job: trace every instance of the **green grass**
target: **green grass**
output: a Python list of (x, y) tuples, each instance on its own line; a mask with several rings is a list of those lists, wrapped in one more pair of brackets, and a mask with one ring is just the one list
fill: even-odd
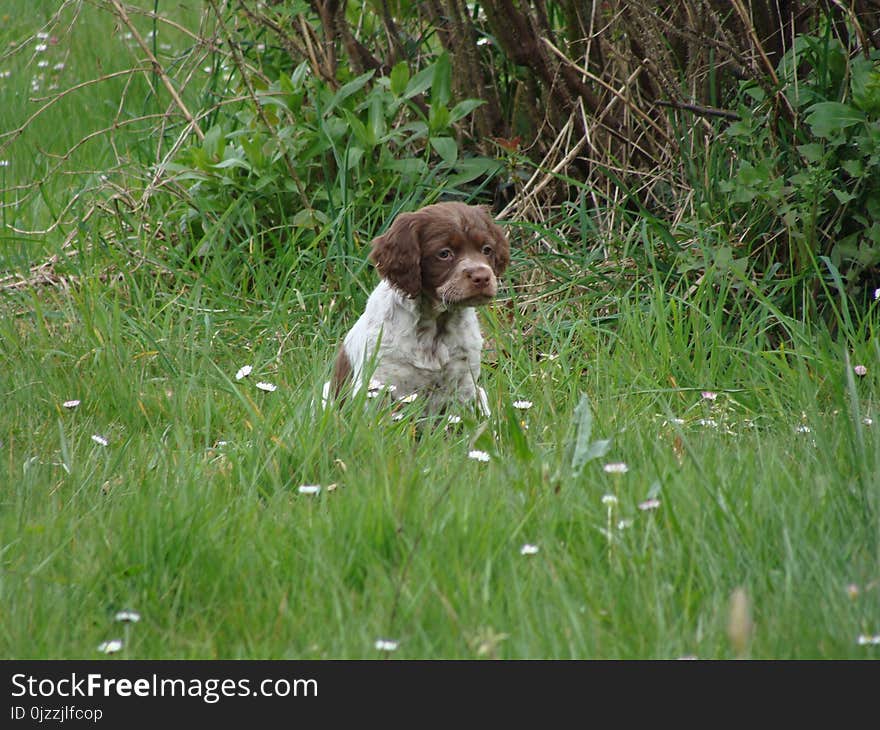
[[(856, 637), (878, 631), (878, 426), (862, 423), (876, 414), (877, 345), (850, 354), (820, 335), (778, 351), (761, 345), (763, 321), (728, 321), (712, 304), (713, 288), (707, 285), (684, 298), (650, 285), (619, 293), (617, 320), (610, 325), (597, 318), (590, 296), (541, 305), (509, 326), (500, 305), (483, 317), (498, 362), (485, 370), (495, 414), (486, 424), (468, 418), (454, 431), (419, 422), (416, 410), (396, 422), (382, 405), (353, 401), (337, 411), (317, 412), (312, 404), (346, 320), (320, 326), (315, 313), (328, 292), (301, 302), (281, 288), (273, 300), (244, 300), (188, 279), (161, 282), (137, 272), (111, 284), (87, 276), (69, 293), (46, 290), (6, 302), (0, 343), (2, 539), (0, 655), (10, 657), (91, 657), (100, 641), (122, 634), (113, 612), (132, 607), (144, 616), (130, 631), (124, 656), (133, 658), (218, 657), (352, 658), (377, 656), (372, 644), (380, 636), (401, 641), (395, 657), (732, 657), (726, 634), (729, 594), (740, 585), (750, 594), (755, 625), (751, 657), (860, 658), (876, 654)], [(595, 415), (591, 439), (612, 438), (609, 452), (573, 474), (574, 410), (584, 392)], [(662, 503), (654, 512), (637, 509), (653, 487)], [(625, 461), (627, 474), (605, 473), (603, 463)], [(491, 454), (488, 464), (466, 458), (474, 446)], [(325, 486), (317, 497), (298, 494), (301, 483)], [(256, 367), (251, 377), (236, 382), (234, 372), (245, 363)], [(616, 494), (609, 537), (605, 494)], [(868, 364), (866, 377), (848, 377), (855, 361)], [(254, 388), (260, 378), (280, 386), (271, 394)], [(525, 412), (509, 407), (518, 398), (534, 402)], [(540, 547), (536, 556), (519, 553), (526, 542)], [(60, 405), (72, 397), (83, 401), (72, 411)], [(108, 447), (92, 442), (93, 433), (107, 437)]]
[[(840, 308), (836, 331), (787, 318), (775, 308), (773, 288), (709, 266), (694, 286), (664, 278), (651, 266), (619, 276), (587, 253), (581, 262), (529, 252), (525, 226), (512, 228), (516, 255), (501, 302), (481, 311), (487, 347), (483, 376), (494, 410), (486, 422), (466, 415), (452, 428), (420, 419), (417, 402), (396, 421), (385, 404), (355, 399), (327, 412), (314, 407), (339, 339), (356, 317), (376, 276), (358, 259), (322, 261), (320, 252), (272, 243), (274, 261), (219, 244), (198, 260), (141, 226), (124, 227), (125, 215), (96, 216), (78, 226), (77, 255), (55, 266), (66, 285), (0, 289), (0, 658), (94, 658), (103, 640), (125, 638), (124, 658), (374, 658), (379, 637), (400, 642), (394, 658), (725, 658), (739, 655), (727, 636), (731, 593), (744, 587), (755, 626), (745, 656), (765, 658), (877, 658), (878, 647), (859, 645), (858, 636), (880, 634), (880, 351), (876, 308), (861, 318)], [(0, 272), (24, 270), (56, 249), (68, 230), (32, 238), (6, 229), (0, 242)], [(51, 177), (39, 204), (6, 207), (6, 224), (44, 227), (69, 193), (63, 178)], [(330, 251), (364, 252), (364, 233), (388, 212), (378, 206), (322, 244)], [(68, 61), (84, 64), (116, 43), (101, 24), (109, 19), (85, 5), (91, 37)], [(118, 164), (105, 139), (83, 147), (75, 170)], [(36, 142), (22, 136), (6, 175), (31, 175)], [(58, 108), (39, 123), (51, 126), (71, 117), (71, 141), (99, 124)], [(562, 229), (592, 241), (588, 210), (572, 208)], [(642, 257), (657, 245), (636, 220), (629, 253)], [(610, 438), (608, 451), (578, 467), (572, 460), (578, 450)], [(118, 610), (136, 609), (143, 619), (127, 628), (113, 621)], [(18, 125), (26, 109), (0, 108), (3, 128)], [(724, 236), (693, 223), (695, 240)], [(304, 484), (323, 485), (317, 497), (298, 493)], [(627, 473), (607, 473), (604, 464), (626, 463)], [(467, 458), (473, 448), (491, 455), (486, 463)], [(234, 379), (244, 364), (255, 366), (249, 379)], [(651, 495), (661, 502), (653, 511), (638, 508)], [(276, 383), (276, 392), (258, 391), (256, 381)], [(547, 276), (549, 289), (524, 284)], [(121, 134), (134, 151), (141, 138)]]

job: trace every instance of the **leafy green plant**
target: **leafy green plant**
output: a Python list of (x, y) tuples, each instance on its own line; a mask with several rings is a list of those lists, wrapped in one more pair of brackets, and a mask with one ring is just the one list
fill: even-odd
[(462, 187), (479, 177), (491, 176), (500, 166), (493, 158), (460, 156), (453, 127), (483, 102), (471, 98), (452, 104), (450, 85), (451, 66), (445, 53), (413, 75), (404, 61), (395, 65), (388, 76), (376, 77), (373, 71), (350, 78), (336, 88), (313, 76), (305, 62), (255, 92), (237, 113), (220, 120), (208, 130), (203, 141), (183, 151), (168, 168), (185, 190), (185, 206), (176, 210), (180, 222), (203, 246), (218, 239), (212, 235), (220, 225), (239, 244), (259, 231), (285, 226), (313, 238), (345, 212), (359, 220), (370, 215), (377, 205), (389, 203), (398, 208), (407, 206), (407, 199), (437, 194), (426, 190), (442, 189), (464, 195)]
[[(749, 254), (755, 264), (788, 263), (791, 282), (806, 286), (803, 301), (823, 311), (834, 298), (846, 296), (867, 305), (880, 279), (880, 52), (851, 51), (833, 34), (830, 25), (823, 36), (800, 35), (778, 65), (779, 90), (771, 95), (755, 82), (743, 83), (738, 94), (740, 120), (730, 125), (723, 136), (733, 159), (729, 176), (717, 185), (723, 197), (733, 202), (732, 213), (745, 218), (754, 230), (767, 230), (766, 236), (751, 238)], [(784, 246), (773, 242), (779, 229), (785, 231)]]

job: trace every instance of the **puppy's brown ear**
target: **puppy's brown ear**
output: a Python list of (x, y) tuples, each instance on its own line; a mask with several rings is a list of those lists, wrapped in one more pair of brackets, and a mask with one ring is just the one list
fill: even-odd
[(394, 287), (408, 296), (414, 298), (420, 293), (422, 287), (421, 274), (421, 246), (419, 236), (419, 217), (412, 213), (404, 213), (398, 216), (386, 232), (372, 241), (372, 248), (369, 257), (376, 267), (381, 277), (385, 279)]
[(504, 272), (508, 266), (510, 261), (510, 246), (509, 241), (503, 230), (494, 221), (490, 213), (486, 210), (486, 214), (489, 231), (495, 245), (495, 254), (494, 273), (500, 277)]

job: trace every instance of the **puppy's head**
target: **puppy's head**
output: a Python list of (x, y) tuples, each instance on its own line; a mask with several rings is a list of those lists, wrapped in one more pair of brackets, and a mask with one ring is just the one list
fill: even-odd
[(509, 241), (484, 207), (455, 202), (433, 204), (415, 212), (400, 214), (385, 233), (373, 240), (370, 260), (375, 264), (380, 275), (398, 290), (413, 298), (422, 294), (443, 305), (479, 305), (489, 301), (497, 294), (498, 278), (506, 270), (510, 257)]

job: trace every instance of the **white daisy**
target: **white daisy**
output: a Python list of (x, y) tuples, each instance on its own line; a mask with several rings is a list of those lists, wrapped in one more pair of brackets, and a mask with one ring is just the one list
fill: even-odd
[(91, 435), (91, 440), (97, 444), (106, 447), (108, 444), (108, 440), (103, 436), (96, 434)]
[(521, 410), (527, 410), (531, 408), (533, 404), (531, 401), (525, 400), (517, 400), (512, 403), (513, 408)]
[(321, 485), (302, 485), (298, 487), (298, 491), (300, 494), (313, 495), (317, 495), (321, 490)]
[(395, 640), (381, 639), (377, 639), (374, 645), (376, 650), (389, 652), (396, 651), (398, 647), (399, 642)]
[(867, 373), (867, 369), (865, 365), (859, 364), (860, 365), (855, 365), (853, 369), (855, 374), (861, 377), (865, 376)]
[(260, 381), (256, 383), (256, 387), (261, 390), (267, 392), (273, 392), (277, 389), (277, 385), (267, 382)]
[(533, 555), (539, 553), (539, 546), (532, 544), (527, 543), (522, 546), (520, 550), (520, 555)]
[(605, 494), (602, 498), (602, 503), (610, 507), (618, 503), (618, 499), (615, 495), (611, 494)]
[(638, 508), (643, 511), (648, 511), (656, 509), (660, 507), (660, 500), (656, 498), (651, 498), (639, 503)]
[(98, 651), (107, 654), (118, 653), (123, 647), (123, 641), (120, 639), (113, 639), (101, 643), (97, 648)]
[(236, 380), (240, 380), (250, 375), (253, 369), (254, 368), (250, 365), (243, 366), (236, 372), (235, 377)]
[(718, 396), (718, 392), (708, 391), (702, 391), (701, 394), (702, 398), (706, 400), (715, 401)]
[(69, 400), (62, 403), (62, 406), (67, 409), (74, 409), (80, 405), (81, 401), (77, 399)]
[(872, 646), (880, 646), (880, 635), (860, 635), (857, 640), (857, 643), (861, 646), (871, 645)]
[(628, 464), (621, 462), (615, 462), (613, 463), (608, 463), (603, 466), (604, 471), (607, 473), (624, 473), (628, 472)]
[(487, 462), (490, 460), (490, 456), (487, 452), (479, 450), (472, 450), (468, 452), (468, 458), (483, 462)]
[(116, 622), (132, 623), (136, 623), (140, 621), (140, 615), (137, 611), (124, 610), (116, 613), (114, 619)]

